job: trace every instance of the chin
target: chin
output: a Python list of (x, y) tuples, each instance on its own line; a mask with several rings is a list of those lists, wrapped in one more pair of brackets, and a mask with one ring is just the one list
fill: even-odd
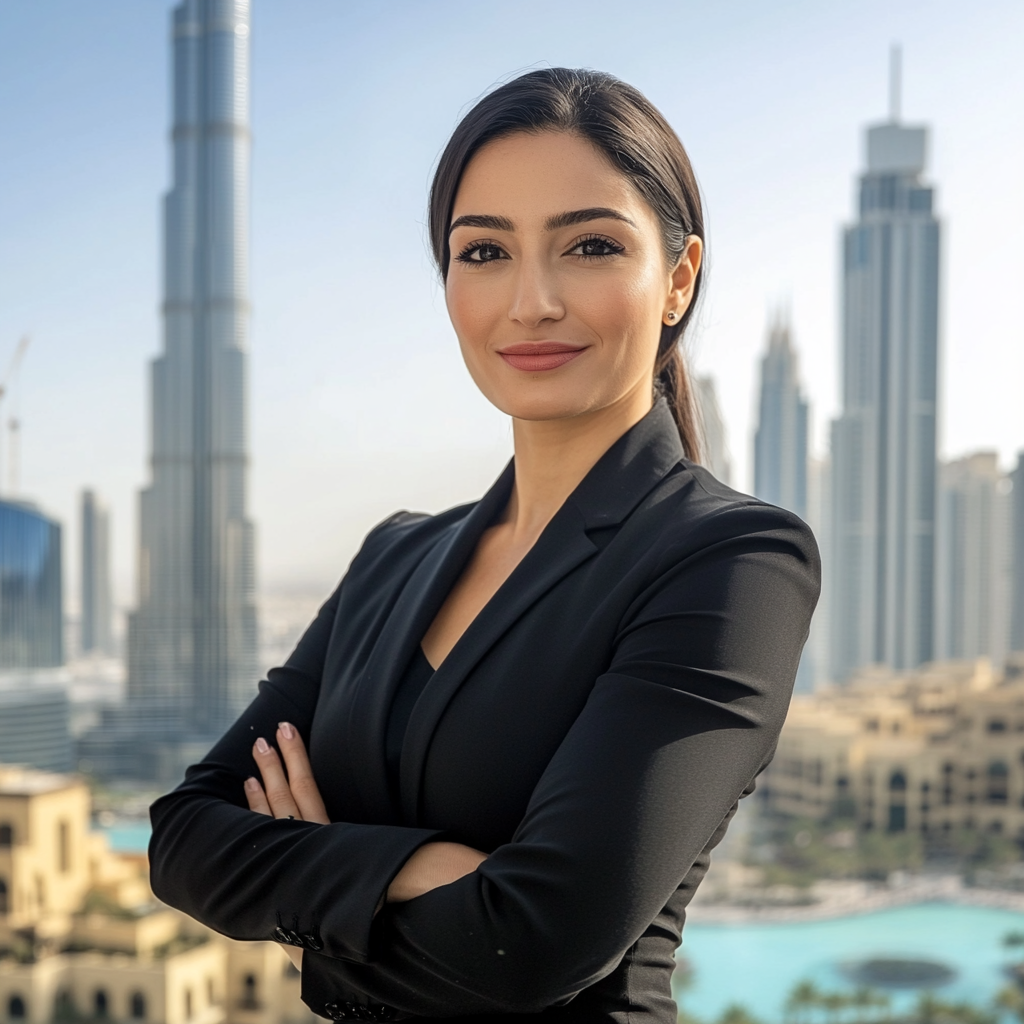
[(537, 388), (538, 393), (526, 395), (505, 393), (491, 397), (493, 404), (503, 412), (515, 419), (527, 421), (548, 421), (573, 418), (601, 408), (604, 403), (587, 399), (581, 396), (578, 389), (559, 388), (555, 389)]

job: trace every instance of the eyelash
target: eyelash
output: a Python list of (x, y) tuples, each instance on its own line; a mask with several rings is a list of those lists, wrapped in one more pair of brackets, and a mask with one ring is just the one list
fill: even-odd
[[(591, 243), (600, 243), (609, 248), (610, 252), (595, 254), (577, 253), (577, 257), (584, 260), (601, 260), (622, 254), (625, 250), (624, 246), (604, 236), (594, 234), (576, 240), (563, 255), (569, 255), (574, 250)], [(481, 265), (509, 258), (506, 256), (485, 260), (470, 258), (476, 253), (483, 249), (491, 248), (503, 252), (500, 245), (494, 242), (486, 241), (478, 241), (469, 244), (455, 257), (455, 261), (465, 264), (474, 265)]]

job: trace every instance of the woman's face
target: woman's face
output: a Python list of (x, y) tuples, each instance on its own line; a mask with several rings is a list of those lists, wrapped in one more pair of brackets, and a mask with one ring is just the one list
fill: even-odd
[(523, 420), (553, 420), (594, 412), (625, 402), (650, 402), (654, 364), (662, 326), (671, 311), (679, 320), (691, 300), (701, 254), (700, 240), (692, 238), (677, 267), (667, 266), (657, 217), (628, 181), (594, 145), (575, 135), (551, 131), (538, 134), (517, 134), (489, 143), (471, 160), (463, 176), (453, 210), (445, 299), (468, 369), (483, 394), (503, 412)]

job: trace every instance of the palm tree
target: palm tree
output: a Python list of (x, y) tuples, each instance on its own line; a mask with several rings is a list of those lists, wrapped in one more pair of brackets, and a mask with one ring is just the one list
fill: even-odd
[(717, 1024), (760, 1024), (742, 1004), (732, 1003), (722, 1013), (718, 1019)]
[(811, 1011), (821, 1005), (822, 994), (812, 981), (804, 980), (796, 984), (787, 998), (784, 1008), (784, 1020), (789, 1024), (799, 1024), (813, 1015)]
[[(869, 1021), (877, 1021), (887, 1019), (887, 1012), (890, 1006), (890, 997), (885, 993), (867, 986), (860, 986), (850, 997), (849, 1005), (856, 1011), (855, 1020), (856, 1024), (865, 1024)], [(876, 1010), (883, 1011), (878, 1014), (872, 1013)]]
[(851, 1005), (851, 998), (847, 993), (839, 992), (825, 992), (820, 999), (820, 1004), (824, 1010), (829, 1024), (837, 1024), (842, 1015), (842, 1011)]
[(1000, 990), (995, 1001), (996, 1006), (1014, 1015), (1024, 1023), (1024, 994), (1018, 986), (1007, 986)]

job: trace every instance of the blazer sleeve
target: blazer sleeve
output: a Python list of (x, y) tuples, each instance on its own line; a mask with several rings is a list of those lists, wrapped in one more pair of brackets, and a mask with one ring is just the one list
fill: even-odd
[(279, 721), (293, 722), (307, 742), (319, 692), (326, 652), (344, 581), (307, 630), (284, 667), (271, 670), (253, 702), (201, 763), (188, 769), (184, 783), (151, 806), (153, 831), (149, 849), (152, 889), (159, 899), (233, 939), (281, 941), (311, 950), (326, 948), (324, 936), (330, 936), (331, 951), (357, 961), (366, 959), (373, 914), (393, 878), (416, 848), (441, 834), (433, 830), (348, 823), (321, 824), (271, 818), (249, 810), (244, 796), (244, 779), (259, 773), (251, 752), (256, 737), (274, 737)]
[(819, 588), (820, 566), (812, 533), (796, 517), (769, 506), (751, 504), (723, 510), (703, 525), (701, 543), (666, 551), (660, 575), (636, 600), (621, 626), (612, 662), (540, 780), (513, 840), (497, 849), (474, 873), (406, 903), (386, 905), (373, 926), (370, 961), (362, 966), (307, 952), (302, 969), (303, 998), (316, 1013), (353, 991), (410, 1013), (429, 1017), (488, 1012), (529, 1013), (562, 1003), (612, 971), (670, 898), (743, 791), (770, 759), (788, 708), (793, 682)]

